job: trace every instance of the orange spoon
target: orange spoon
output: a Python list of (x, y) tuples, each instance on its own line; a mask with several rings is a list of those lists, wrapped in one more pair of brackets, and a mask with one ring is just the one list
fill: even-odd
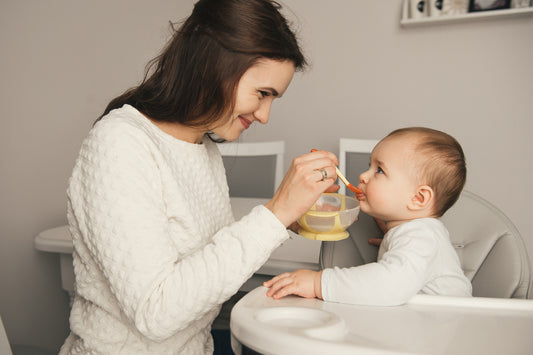
[[(337, 167), (335, 167), (337, 176), (338, 176), (341, 181), (352, 191), (359, 194), (363, 193), (363, 191), (350, 183), (347, 180), (340, 171)], [(311, 152), (313, 152), (317, 151), (316, 149), (312, 149)]]

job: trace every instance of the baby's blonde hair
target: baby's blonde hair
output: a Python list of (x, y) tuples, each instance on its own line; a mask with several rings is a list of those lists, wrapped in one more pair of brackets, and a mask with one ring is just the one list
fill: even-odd
[(414, 152), (417, 158), (415, 159), (416, 163), (417, 176), (422, 184), (428, 185), (433, 189), (435, 196), (434, 211), (437, 217), (442, 216), (458, 199), (464, 187), (466, 180), (466, 165), (464, 153), (461, 146), (455, 138), (448, 134), (438, 130), (422, 127), (409, 127), (396, 130), (390, 133), (386, 138), (404, 135), (413, 135), (416, 139)]

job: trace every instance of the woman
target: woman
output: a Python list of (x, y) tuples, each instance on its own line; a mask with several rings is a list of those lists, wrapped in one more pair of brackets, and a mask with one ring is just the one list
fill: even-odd
[(61, 354), (205, 354), (214, 352), (210, 326), (221, 306), (267, 259), (270, 253), (288, 237), (286, 229), (309, 208), (323, 191), (333, 188), (337, 159), (332, 153), (316, 152), (296, 158), (273, 198), (263, 206), (257, 206), (239, 221), (235, 222), (230, 207), (227, 183), (220, 153), (210, 137), (216, 136), (225, 140), (234, 140), (254, 122), (268, 123), (271, 102), (285, 92), (296, 69), (303, 69), (305, 61), (294, 35), (278, 10), (280, 6), (270, 0), (199, 0), (190, 16), (176, 32), (164, 51), (153, 63), (142, 83), (112, 101), (84, 141), (68, 186), (68, 217), (74, 245), (74, 265), (76, 277), (76, 293), (70, 316), (71, 332), (61, 350)]

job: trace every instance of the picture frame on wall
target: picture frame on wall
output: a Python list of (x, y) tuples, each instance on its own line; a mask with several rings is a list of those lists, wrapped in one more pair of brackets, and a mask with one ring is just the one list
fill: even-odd
[(523, 8), (533, 6), (533, 4), (531, 0), (511, 0), (510, 4), (510, 8)]
[(474, 12), (485, 11), (505, 9), (509, 9), (510, 7), (511, 0), (469, 0), (469, 12)]

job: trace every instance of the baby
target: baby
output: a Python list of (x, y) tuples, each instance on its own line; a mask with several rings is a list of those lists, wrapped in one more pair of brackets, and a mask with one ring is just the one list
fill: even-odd
[(419, 127), (411, 127), (393, 131), (376, 145), (371, 155), (369, 170), (360, 175), (359, 188), (364, 192), (356, 195), (362, 211), (384, 222), (387, 230), (379, 249), (377, 262), (350, 268), (333, 268), (320, 271), (300, 270), (279, 275), (263, 284), (271, 289), (266, 294), (276, 299), (292, 294), (310, 298), (315, 297), (328, 301), (369, 305), (396, 305), (405, 303), (416, 294), (459, 296), (472, 296), (471, 283), (462, 271), (459, 259), (450, 241), (448, 231), (439, 219), (457, 200), (464, 186), (466, 178), (466, 164), (461, 146), (453, 137), (440, 131)]

